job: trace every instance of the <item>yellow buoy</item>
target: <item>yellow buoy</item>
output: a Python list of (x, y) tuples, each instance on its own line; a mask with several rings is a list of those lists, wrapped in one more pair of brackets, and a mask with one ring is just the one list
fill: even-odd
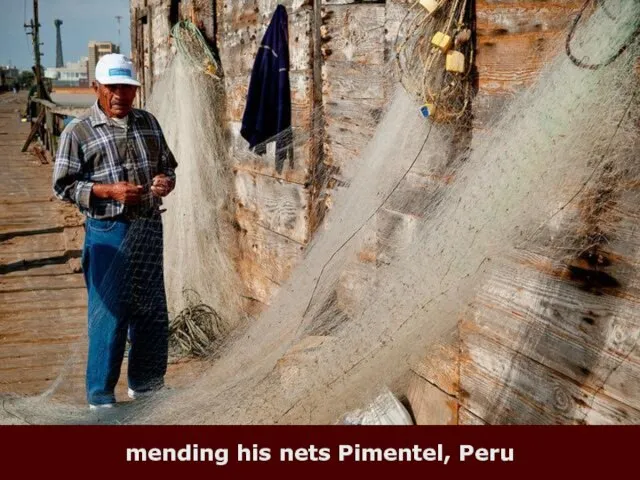
[(442, 32), (436, 32), (433, 37), (431, 41), (432, 45), (439, 48), (443, 52), (441, 53), (446, 53), (449, 49), (451, 45), (451, 37)]
[(446, 63), (445, 67), (447, 71), (457, 73), (465, 73), (465, 58), (464, 54), (458, 51), (453, 50), (447, 53), (446, 59)]
[(439, 6), (439, 2), (436, 0), (420, 0), (420, 4), (430, 13), (432, 13), (437, 10)]

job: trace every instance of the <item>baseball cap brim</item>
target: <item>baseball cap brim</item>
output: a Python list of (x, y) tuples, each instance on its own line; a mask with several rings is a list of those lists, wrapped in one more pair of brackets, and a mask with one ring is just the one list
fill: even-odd
[(141, 83), (129, 77), (125, 76), (112, 76), (108, 77), (95, 78), (100, 84), (107, 85), (121, 84), (132, 85), (140, 87)]

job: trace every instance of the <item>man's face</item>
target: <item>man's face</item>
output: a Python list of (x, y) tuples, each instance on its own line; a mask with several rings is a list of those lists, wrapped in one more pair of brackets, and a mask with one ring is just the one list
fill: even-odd
[(112, 117), (123, 118), (131, 111), (133, 102), (135, 98), (138, 86), (123, 84), (103, 85), (96, 82), (94, 89), (98, 97), (99, 104), (107, 116)]

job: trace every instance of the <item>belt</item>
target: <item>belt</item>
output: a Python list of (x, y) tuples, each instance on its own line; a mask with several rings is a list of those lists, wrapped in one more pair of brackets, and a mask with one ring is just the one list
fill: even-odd
[(142, 210), (134, 207), (130, 208), (125, 207), (122, 214), (117, 217), (127, 220), (132, 220), (145, 219), (160, 218), (160, 215), (167, 210), (156, 207)]

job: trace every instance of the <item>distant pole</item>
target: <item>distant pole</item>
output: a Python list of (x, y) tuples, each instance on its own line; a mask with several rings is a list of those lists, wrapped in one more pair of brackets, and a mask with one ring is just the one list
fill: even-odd
[(121, 53), (121, 33), (120, 24), (121, 20), (123, 17), (119, 15), (115, 16), (116, 19), (118, 24), (118, 52)]
[(32, 22), (33, 28), (33, 38), (35, 61), (35, 66), (36, 72), (35, 72), (38, 88), (39, 98), (47, 98), (48, 96), (44, 85), (42, 76), (39, 31), (40, 23), (39, 25), (38, 4), (38, 0), (33, 0), (33, 18)]
[(61, 28), (60, 28), (63, 23), (63, 21), (59, 19), (54, 20), (54, 25), (56, 28), (56, 67), (59, 68), (64, 66), (61, 35)]
[(25, 28), (29, 28), (32, 30), (27, 34), (32, 35), (35, 61), (35, 73), (38, 90), (38, 97), (42, 99), (51, 100), (46, 90), (42, 76), (41, 58), (40, 47), (39, 28), (40, 27), (38, 13), (38, 0), (33, 0), (33, 18), (29, 24), (24, 24)]
[[(45, 87), (42, 74), (39, 31), (38, 0), (33, 0), (33, 18), (29, 25), (24, 25), (25, 28), (30, 28), (29, 35), (32, 35), (35, 61), (35, 73), (37, 89), (37, 97), (43, 100), (52, 101)], [(33, 124), (29, 135), (21, 151), (26, 152), (30, 144), (39, 132), (42, 136), (43, 123), (45, 119), (45, 108), (41, 104), (37, 118)]]

